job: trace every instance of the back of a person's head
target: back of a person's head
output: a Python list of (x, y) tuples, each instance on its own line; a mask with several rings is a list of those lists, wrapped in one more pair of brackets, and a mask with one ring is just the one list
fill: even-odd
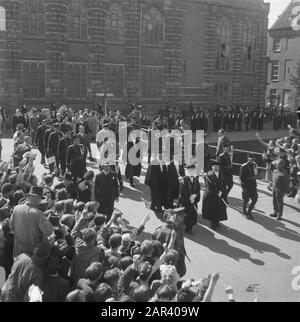
[(152, 241), (148, 240), (144, 240), (141, 245), (140, 250), (141, 254), (144, 256), (148, 256), (150, 257), (152, 253)]
[(145, 285), (140, 285), (139, 287), (134, 290), (133, 294), (133, 298), (135, 302), (148, 302), (150, 298), (150, 293), (149, 288)]
[(157, 240), (153, 240), (152, 243), (152, 253), (151, 257), (154, 258), (161, 258), (159, 257), (163, 254), (164, 250), (164, 249), (161, 243)]
[(188, 287), (183, 287), (177, 294), (177, 302), (188, 302), (188, 303), (192, 302), (195, 297), (195, 293)]
[(177, 294), (175, 289), (172, 287), (168, 285), (162, 285), (157, 291), (156, 293), (157, 297), (157, 301), (173, 301), (176, 295)]
[(64, 210), (65, 206), (64, 201), (57, 201), (55, 204), (55, 210), (57, 213), (61, 213), (65, 211)]
[(9, 176), (8, 181), (10, 184), (15, 185), (17, 180), (17, 174), (13, 174)]
[(82, 229), (81, 236), (82, 234), (82, 238), (85, 243), (89, 243), (93, 241), (96, 241), (97, 236), (97, 232), (93, 229), (92, 228), (88, 228), (83, 230)]
[(6, 194), (12, 193), (14, 189), (14, 188), (13, 184), (9, 183), (4, 183), (1, 189), (1, 193), (5, 195)]
[(92, 212), (96, 211), (96, 203), (94, 202), (88, 202), (85, 206), (88, 212)]
[(120, 276), (120, 273), (118, 269), (116, 268), (108, 270), (107, 270), (104, 275), (104, 279), (103, 277), (104, 282), (105, 282), (112, 287), (114, 287), (118, 281)]
[(104, 271), (104, 266), (99, 262), (94, 262), (86, 269), (85, 274), (86, 278), (92, 281), (96, 281), (97, 279), (101, 277), (101, 276)]
[(178, 252), (175, 250), (170, 250), (166, 255), (164, 258), (164, 263), (165, 261), (166, 265), (176, 265), (178, 258)]
[(75, 207), (75, 210), (81, 212), (84, 210), (85, 206), (86, 205), (82, 202), (78, 202)]
[(115, 249), (121, 246), (122, 242), (122, 236), (119, 234), (113, 234), (109, 239), (109, 244), (110, 248)]
[(76, 289), (78, 290), (75, 290), (69, 293), (66, 298), (66, 302), (86, 302), (86, 296), (84, 292), (80, 290)]
[(133, 260), (131, 256), (125, 256), (127, 257), (123, 257), (120, 261), (120, 265), (119, 266), (121, 270), (125, 271), (133, 262)]
[(65, 200), (65, 210), (64, 210), (66, 214), (72, 214), (74, 210), (74, 200), (70, 199), (66, 199), (68, 200)]
[(60, 189), (56, 192), (56, 200), (61, 201), (67, 200), (68, 198), (68, 193), (66, 189), (64, 188)]
[(96, 227), (100, 227), (105, 224), (106, 220), (106, 216), (102, 214), (97, 214), (94, 219), (93, 222), (94, 220), (94, 224)]
[(94, 298), (95, 302), (104, 302), (108, 299), (112, 297), (113, 294), (112, 289), (107, 283), (101, 283), (97, 288), (94, 293)]
[(18, 190), (16, 191), (15, 191), (13, 195), (13, 199), (14, 205), (18, 205), (19, 201), (25, 197), (25, 195), (23, 191), (22, 190)]
[(110, 256), (107, 260), (107, 266), (112, 269), (115, 268), (120, 268), (120, 263), (119, 259), (115, 256)]

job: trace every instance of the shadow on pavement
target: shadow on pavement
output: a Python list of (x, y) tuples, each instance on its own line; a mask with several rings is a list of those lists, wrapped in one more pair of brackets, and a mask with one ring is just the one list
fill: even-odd
[[(214, 233), (203, 226), (198, 224), (194, 229), (194, 235), (190, 236), (191, 235), (185, 235), (185, 239), (186, 238), (192, 241), (210, 249), (212, 252), (221, 254), (233, 259), (237, 261), (244, 259), (248, 260), (254, 264), (259, 266), (263, 266), (266, 264), (259, 259), (252, 258), (250, 254), (245, 251), (240, 249), (236, 247), (231, 246), (228, 242), (222, 239), (218, 239)], [(221, 230), (225, 229), (223, 224)]]

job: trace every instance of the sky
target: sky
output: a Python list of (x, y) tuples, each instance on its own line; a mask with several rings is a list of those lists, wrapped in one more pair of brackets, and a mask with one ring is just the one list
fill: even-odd
[(271, 5), (269, 19), (269, 27), (270, 27), (274, 24), (277, 19), (279, 15), (281, 15), (291, 1), (292, 0), (266, 0), (263, 2), (270, 3)]

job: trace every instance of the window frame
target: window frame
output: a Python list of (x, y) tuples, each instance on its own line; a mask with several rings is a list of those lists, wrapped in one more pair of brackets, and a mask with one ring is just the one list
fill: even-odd
[(230, 20), (227, 16), (223, 16), (217, 27), (217, 33), (216, 50), (217, 54), (216, 61), (216, 70), (219, 72), (229, 72), (231, 69), (231, 65), (232, 43), (233, 31), (232, 24)]
[(115, 3), (116, 4), (112, 4), (105, 18), (105, 38), (108, 43), (124, 43), (125, 39), (125, 18), (122, 12), (122, 8), (121, 5), (119, 5)]
[(163, 71), (163, 66), (149, 66), (146, 65), (142, 66), (142, 77), (141, 81), (142, 83), (142, 98), (145, 99), (161, 99), (163, 92), (163, 78), (164, 80)]
[(7, 31), (7, 11), (4, 6), (0, 6), (0, 32), (4, 32)]
[[(279, 81), (280, 73), (280, 61), (278, 60), (276, 60), (271, 62), (271, 81), (273, 82), (277, 82)], [(274, 72), (274, 68), (277, 64), (277, 71), (278, 69), (277, 77), (273, 77), (276, 76)]]
[[(151, 7), (144, 15), (143, 13), (142, 30), (142, 39), (143, 45), (150, 46), (163, 46), (165, 38), (165, 18), (161, 11), (154, 7)], [(152, 26), (151, 29), (148, 27)]]
[[(280, 53), (282, 50), (282, 43), (281, 45), (282, 41), (281, 38), (273, 38), (273, 52), (276, 53)], [(279, 42), (279, 47), (280, 48), (276, 49), (276, 43)]]
[(42, 61), (23, 61), (22, 66), (22, 81), (23, 93), (24, 99), (44, 99), (46, 96), (46, 62)]
[(114, 98), (119, 99), (123, 98), (124, 94), (125, 84), (125, 68), (124, 64), (111, 64), (109, 63), (104, 65), (105, 84), (106, 90), (109, 94), (110, 93), (114, 94)]

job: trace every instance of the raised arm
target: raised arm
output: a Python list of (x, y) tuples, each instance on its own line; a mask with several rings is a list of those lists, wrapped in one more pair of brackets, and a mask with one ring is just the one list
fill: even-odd
[(214, 274), (210, 280), (209, 286), (205, 294), (202, 302), (211, 302), (212, 297), (215, 289), (216, 284), (220, 277), (219, 273), (215, 274)]
[(269, 148), (268, 144), (265, 142), (264, 142), (262, 138), (261, 138), (259, 133), (256, 133), (256, 137), (259, 142), (266, 148)]

